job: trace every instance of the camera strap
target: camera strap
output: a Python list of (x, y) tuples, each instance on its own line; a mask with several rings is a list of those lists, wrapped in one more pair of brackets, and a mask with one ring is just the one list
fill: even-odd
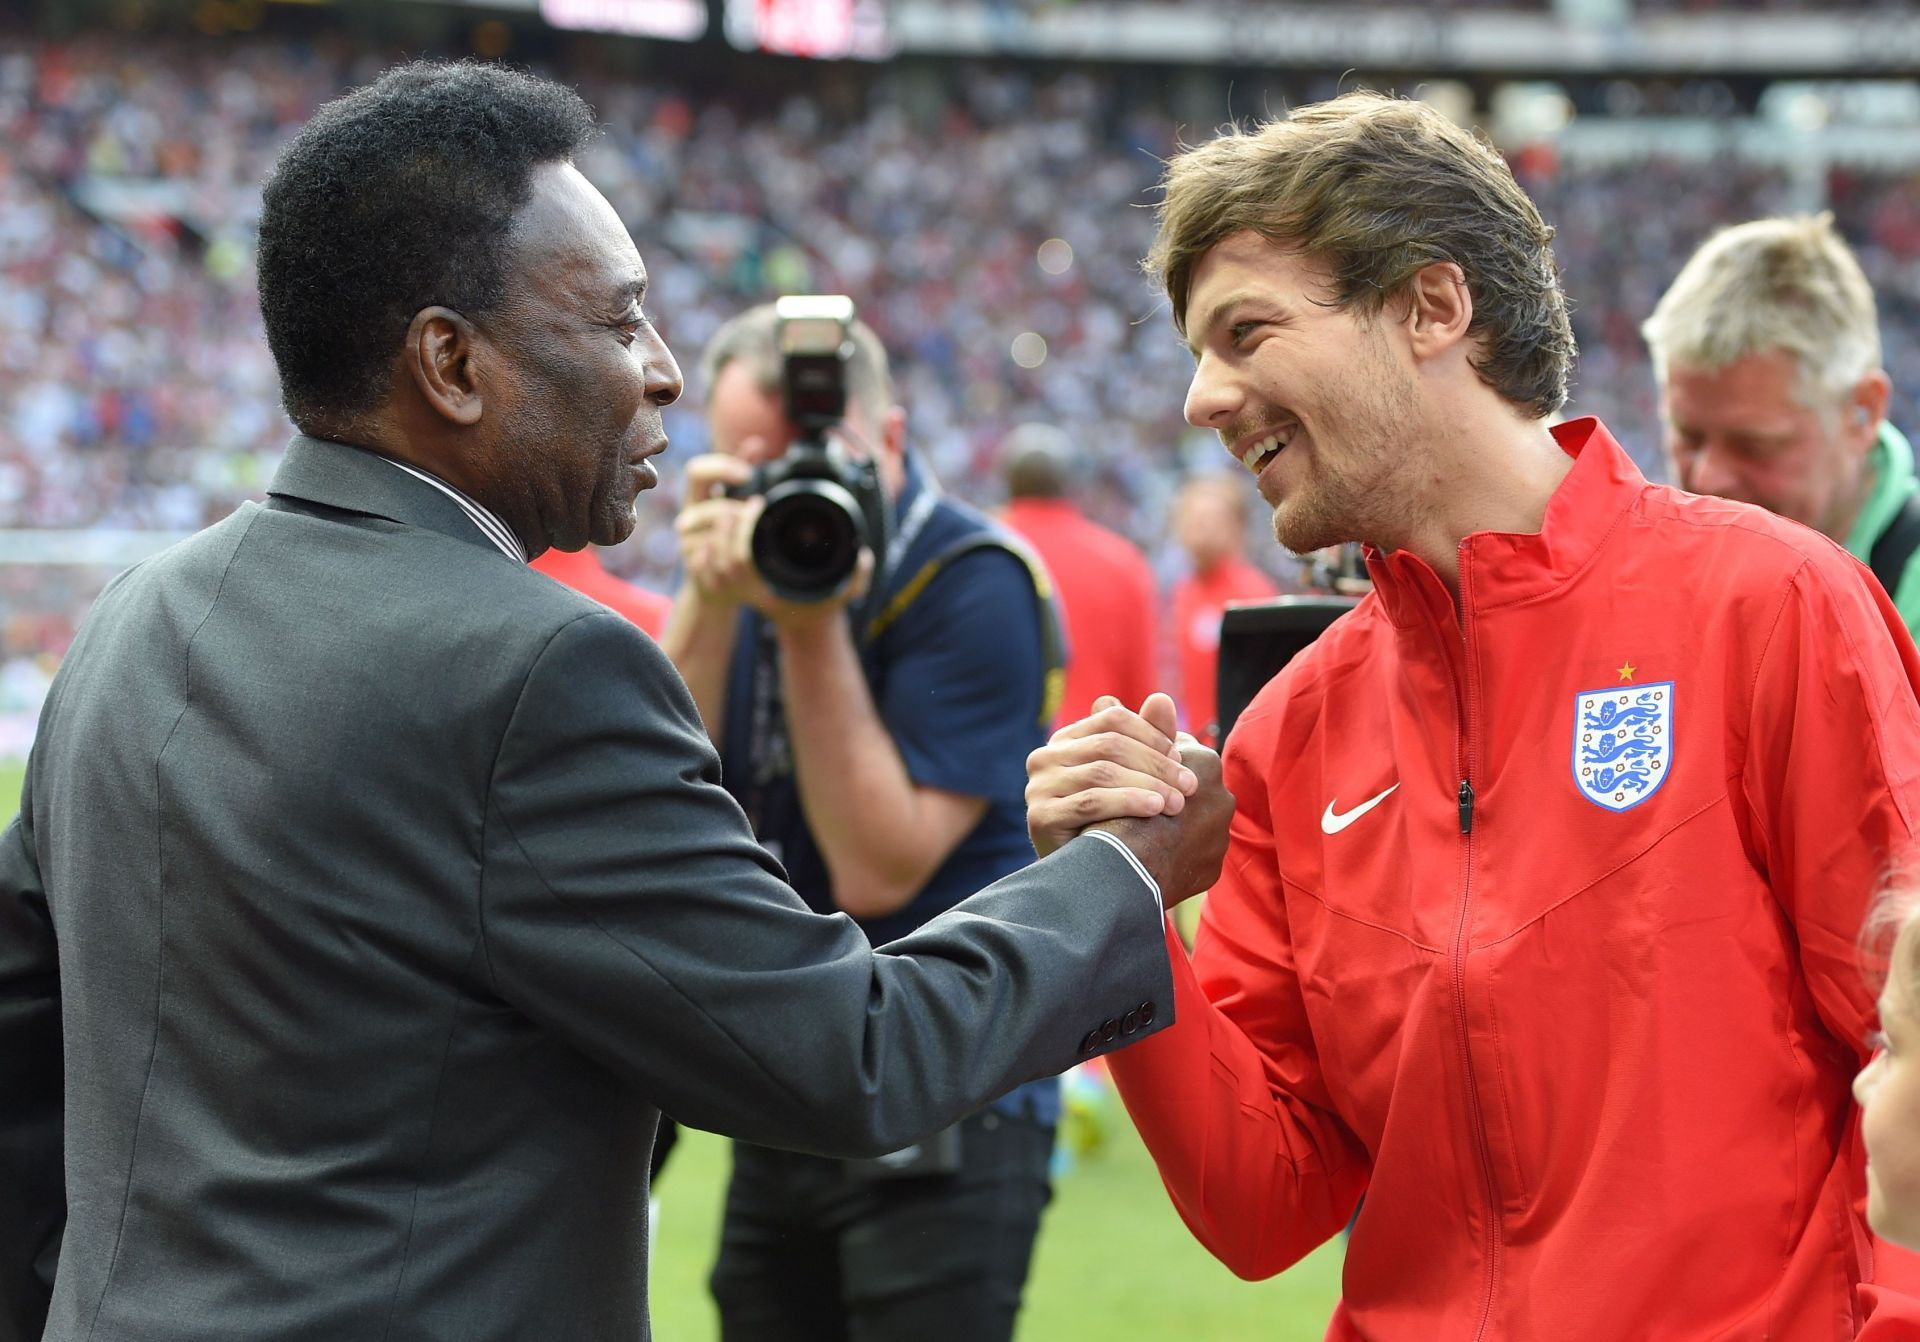
[(967, 553), (986, 548), (1000, 549), (1019, 559), (1028, 572), (1033, 587), (1041, 642), (1043, 676), (1039, 722), (1043, 731), (1051, 726), (1064, 694), (1065, 640), (1055, 602), (1052, 579), (1036, 555), (1008, 536), (983, 531), (967, 536), (923, 564), (866, 625), (862, 642), (871, 644), (910, 607), (942, 570)]
[(919, 488), (905, 515), (900, 518), (897, 528), (892, 526), (892, 511), (888, 512), (889, 527), (881, 570), (873, 576), (870, 592), (876, 594), (888, 591), (901, 563), (926, 526), (941, 498), (941, 493), (935, 481), (928, 475), (922, 474), (919, 480)]
[(785, 718), (777, 645), (765, 620), (755, 620), (747, 729), (748, 783), (741, 800), (754, 833), (761, 837), (768, 787), (792, 772), (791, 745)]
[[(777, 645), (764, 620), (755, 620), (747, 724), (748, 769), (742, 804), (756, 835), (761, 834), (768, 788), (793, 773), (791, 742), (786, 720)], [(861, 610), (888, 590), (901, 562), (926, 527), (941, 499), (940, 491), (930, 477), (922, 475), (919, 490), (896, 528), (891, 527), (885, 543), (883, 569), (875, 574)]]

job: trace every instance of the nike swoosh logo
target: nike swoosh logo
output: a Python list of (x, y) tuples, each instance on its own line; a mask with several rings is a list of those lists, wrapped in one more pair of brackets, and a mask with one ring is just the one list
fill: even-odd
[(1399, 786), (1398, 782), (1344, 814), (1335, 811), (1335, 801), (1330, 801), (1321, 819), (1323, 833), (1330, 835), (1339, 833), (1379, 804)]

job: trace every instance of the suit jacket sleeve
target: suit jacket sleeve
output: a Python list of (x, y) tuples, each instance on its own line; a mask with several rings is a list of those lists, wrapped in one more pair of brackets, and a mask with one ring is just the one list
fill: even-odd
[(62, 1137), (63, 1086), (59, 988), (55, 940), (32, 838), (30, 795), (23, 789), (20, 814), (0, 837), (0, 1342), (26, 1342), (41, 1337), (65, 1215)]
[(496, 991), (560, 1036), (635, 1079), (663, 1109), (688, 1124), (765, 1144), (846, 1156), (886, 1152), (947, 1124), (1002, 1091), (1076, 1062), (1088, 1032), (1153, 1000), (1156, 1029), (1170, 1017), (1171, 987), (1155, 900), (1120, 854), (1098, 840), (1080, 839), (877, 952), (849, 918), (811, 913), (785, 883), (718, 779), (718, 763), (683, 684), (659, 649), (614, 615), (586, 615), (561, 629), (534, 662), (500, 747), (489, 794), (482, 908), (487, 965)]
[(1230, 743), (1225, 763), (1226, 782), (1237, 801), (1230, 845), (1219, 882), (1209, 894), (1191, 963), (1169, 930), (1167, 943), (1174, 962), (1176, 1027), (1110, 1061), (1121, 1097), (1152, 1154), (1177, 1210), (1198, 1239), (1239, 1276), (1257, 1280), (1287, 1268), (1347, 1223), (1365, 1186), (1369, 1167), (1365, 1149), (1337, 1114), (1325, 1086), (1295, 967), (1275, 856), (1267, 789), (1254, 764)]
[[(1876, 1021), (1874, 987), (1861, 971), (1859, 938), (1866, 913), (1890, 866), (1912, 843), (1920, 797), (1920, 659), (1894, 608), (1864, 569), (1837, 553), (1803, 564), (1790, 587), (1764, 652), (1749, 717), (1749, 741), (1739, 785), (1745, 804), (1748, 838), (1795, 930), (1801, 967), (1819, 1017), (1857, 1067), (1866, 1061), (1865, 1037)], [(1920, 1257), (1872, 1239), (1864, 1223), (1864, 1157), (1854, 1113), (1841, 1160), (1830, 1177), (1852, 1184), (1861, 1257), (1863, 1338), (1920, 1336)]]

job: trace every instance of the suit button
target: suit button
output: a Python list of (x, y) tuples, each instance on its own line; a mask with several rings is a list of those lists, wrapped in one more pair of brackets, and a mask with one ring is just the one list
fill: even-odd
[(1091, 1054), (1097, 1050), (1102, 1042), (1099, 1030), (1095, 1029), (1087, 1034), (1080, 1043), (1079, 1050), (1081, 1054)]
[(1117, 1018), (1110, 1018), (1101, 1025), (1099, 1033), (1103, 1043), (1111, 1043), (1119, 1036), (1119, 1022)]
[(1141, 1026), (1140, 1013), (1135, 1010), (1128, 1012), (1122, 1019), (1121, 1024), (1122, 1034), (1131, 1035), (1137, 1033)]
[(1137, 1009), (1137, 1013), (1140, 1025), (1144, 1027), (1151, 1024), (1156, 1017), (1157, 1011), (1155, 1003), (1151, 1001), (1142, 1003)]

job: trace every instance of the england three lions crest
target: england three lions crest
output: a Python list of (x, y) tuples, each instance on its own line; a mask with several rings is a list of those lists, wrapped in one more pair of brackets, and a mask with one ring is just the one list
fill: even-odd
[(1671, 768), (1673, 757), (1673, 682), (1631, 685), (1580, 693), (1576, 699), (1572, 762), (1575, 782), (1586, 799), (1608, 810), (1624, 811), (1648, 799), (1659, 790)]

